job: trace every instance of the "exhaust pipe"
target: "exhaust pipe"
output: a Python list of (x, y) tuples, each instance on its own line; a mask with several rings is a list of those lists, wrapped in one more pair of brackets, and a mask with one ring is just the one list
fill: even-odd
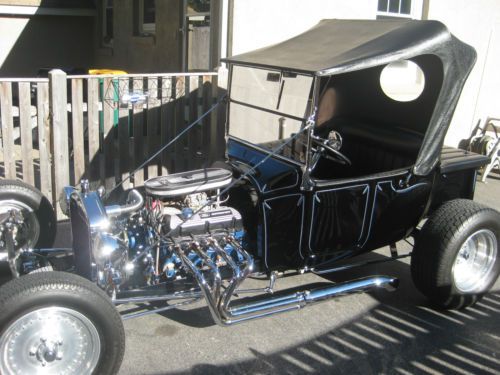
[(240, 321), (257, 318), (264, 313), (264, 316), (282, 312), (300, 309), (312, 304), (328, 300), (336, 297), (345, 296), (351, 294), (365, 292), (375, 288), (383, 288), (389, 291), (394, 291), (398, 287), (399, 281), (395, 278), (384, 276), (374, 276), (341, 283), (330, 286), (301, 291), (283, 296), (266, 298), (250, 303), (237, 305), (228, 309), (227, 314), (231, 317)]
[(127, 203), (124, 205), (113, 205), (104, 207), (108, 216), (113, 217), (132, 213), (141, 209), (144, 203), (144, 199), (140, 193), (137, 190), (133, 189), (128, 193)]
[[(219, 268), (213, 263), (208, 264), (211, 275), (212, 284), (207, 280), (201, 270), (196, 267), (178, 245), (174, 247), (176, 253), (197, 282), (206, 301), (214, 321), (219, 325), (226, 326), (250, 320), (264, 317), (288, 311), (297, 310), (311, 304), (350, 294), (365, 292), (374, 288), (383, 288), (389, 291), (394, 291), (398, 286), (399, 282), (397, 278), (385, 276), (374, 276), (327, 286), (319, 287), (278, 296), (261, 295), (251, 302), (236, 302), (235, 306), (231, 306), (231, 300), (238, 287), (253, 270), (253, 258), (231, 237), (224, 239), (235, 248), (244, 260), (242, 267), (233, 260), (213, 238), (208, 241), (211, 246), (233, 271), (233, 277), (222, 293)], [(199, 244), (193, 242), (193, 247), (200, 251)]]

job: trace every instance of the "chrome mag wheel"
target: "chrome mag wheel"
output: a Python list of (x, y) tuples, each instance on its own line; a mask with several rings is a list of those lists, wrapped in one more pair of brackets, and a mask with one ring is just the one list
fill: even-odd
[(496, 235), (490, 230), (486, 229), (482, 229), (469, 236), (458, 251), (452, 269), (452, 277), (456, 288), (462, 293), (479, 293), (484, 292), (487, 286), (491, 282), (494, 267), (498, 254), (498, 245)]
[(13, 211), (22, 219), (22, 225), (20, 226), (15, 234), (16, 248), (23, 247), (33, 248), (37, 243), (40, 236), (40, 224), (36, 214), (33, 209), (24, 203), (16, 200), (0, 200), (0, 215), (4, 216)]
[(97, 365), (101, 350), (101, 344), (99, 334), (94, 324), (86, 317), (73, 309), (62, 307), (44, 307), (24, 314), (8, 326), (0, 338), (0, 374), (7, 374), (91, 374)]

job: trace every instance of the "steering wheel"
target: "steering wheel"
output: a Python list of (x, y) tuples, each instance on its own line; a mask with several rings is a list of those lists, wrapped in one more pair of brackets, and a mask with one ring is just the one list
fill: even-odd
[[(351, 166), (352, 164), (349, 158), (342, 153), (331, 145), (331, 139), (323, 139), (316, 136), (312, 136), (312, 141), (315, 147), (317, 148), (318, 152), (322, 153), (324, 157), (342, 165)], [(329, 154), (325, 154), (325, 150), (327, 153)]]

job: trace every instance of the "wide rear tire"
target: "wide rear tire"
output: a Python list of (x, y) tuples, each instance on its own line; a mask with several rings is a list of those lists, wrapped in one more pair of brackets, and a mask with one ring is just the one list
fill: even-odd
[(107, 295), (94, 284), (79, 276), (67, 273), (54, 271), (48, 272), (33, 273), (11, 281), (0, 287), (0, 374), (58, 373), (81, 374), (117, 374), (123, 358), (125, 344), (125, 334), (120, 316)]
[(444, 309), (463, 308), (473, 305), (493, 286), (500, 272), (500, 258), (499, 254), (500, 234), (500, 215), (497, 211), (469, 200), (458, 199), (445, 203), (432, 214), (417, 237), (411, 261), (411, 274), (416, 287), (436, 305)]

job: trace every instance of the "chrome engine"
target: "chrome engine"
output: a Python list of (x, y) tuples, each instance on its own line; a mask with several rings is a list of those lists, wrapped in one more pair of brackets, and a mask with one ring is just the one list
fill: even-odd
[[(220, 252), (221, 250), (236, 264), (242, 262), (241, 244), (244, 232), (240, 213), (233, 208), (225, 206), (218, 194), (232, 179), (229, 171), (214, 169), (212, 170), (198, 171), (151, 179), (145, 183), (146, 192), (144, 196), (134, 189), (130, 192), (125, 205), (109, 206), (104, 207), (98, 192), (90, 192), (84, 184), (81, 191), (72, 190), (65, 193), (71, 197), (69, 210), (71, 214), (76, 267), (78, 273), (89, 276), (113, 297), (121, 291), (156, 285), (165, 282), (190, 279), (190, 272), (184, 267), (179, 251), (193, 264), (202, 270), (208, 261), (222, 268), (226, 267), (228, 262)], [(87, 229), (82, 229), (82, 218), (88, 218)], [(90, 244), (86, 239), (85, 232), (90, 232)]]

